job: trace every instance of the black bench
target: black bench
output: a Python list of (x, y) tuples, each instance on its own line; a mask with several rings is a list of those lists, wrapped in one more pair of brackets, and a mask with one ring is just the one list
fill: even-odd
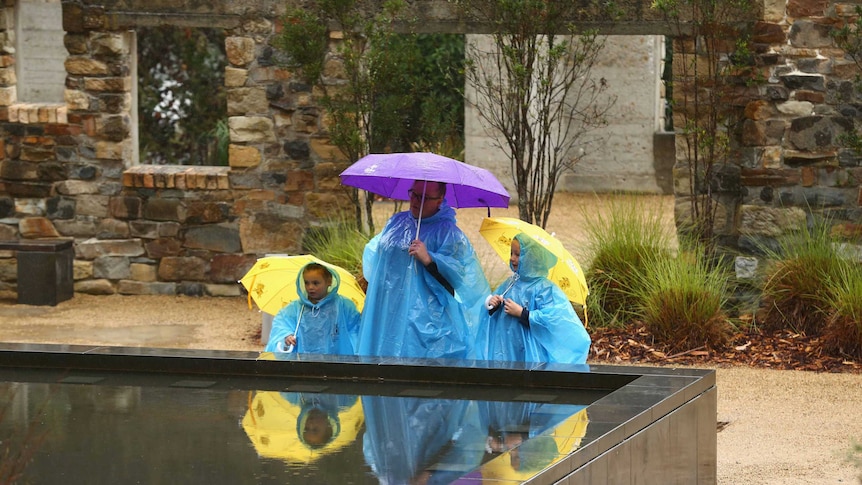
[(16, 252), (17, 266), (17, 302), (21, 304), (36, 305), (49, 305), (54, 306), (61, 302), (72, 298), (74, 294), (73, 278), (74, 249), (72, 240), (55, 240), (26, 240), (0, 241), (0, 250), (11, 250)]

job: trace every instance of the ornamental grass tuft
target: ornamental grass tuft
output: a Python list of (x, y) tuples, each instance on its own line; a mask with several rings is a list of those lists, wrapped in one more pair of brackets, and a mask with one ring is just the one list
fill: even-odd
[(724, 310), (729, 292), (729, 278), (722, 266), (705, 257), (702, 250), (697, 249), (680, 254), (677, 258), (663, 258), (651, 260), (643, 269), (632, 293), (637, 304), (637, 312), (645, 327), (666, 352), (677, 353), (699, 348), (720, 349), (727, 345), (733, 330)]
[(831, 286), (825, 283), (836, 275), (842, 263), (842, 257), (833, 242), (827, 222), (817, 222), (811, 228), (797, 231), (778, 240), (777, 250), (763, 249), (770, 261), (765, 272), (762, 291), (762, 307), (758, 319), (766, 330), (787, 330), (812, 336), (817, 336), (822, 334), (828, 316)]
[(862, 264), (846, 260), (840, 266), (835, 276), (827, 281), (826, 285), (830, 288), (828, 302), (830, 312), (826, 322), (823, 338), (827, 350), (834, 354), (847, 356), (852, 359), (862, 359)]
[(322, 260), (342, 267), (359, 278), (361, 271), (363, 250), (370, 237), (358, 229), (353, 221), (334, 219), (326, 222), (322, 227), (310, 229), (303, 240), (303, 247), (310, 253)]
[(652, 262), (670, 257), (672, 239), (662, 220), (662, 213), (658, 210), (646, 209), (639, 204), (636, 196), (617, 198), (608, 205), (608, 210), (591, 212), (588, 208), (584, 209), (586, 230), (588, 235), (588, 250), (592, 256), (586, 275), (590, 295), (587, 300), (587, 311), (592, 326), (623, 326), (632, 322), (636, 315), (633, 291), (645, 267)]

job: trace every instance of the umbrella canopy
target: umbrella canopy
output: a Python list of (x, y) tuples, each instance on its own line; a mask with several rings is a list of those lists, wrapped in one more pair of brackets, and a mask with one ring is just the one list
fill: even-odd
[(579, 264), (562, 243), (542, 228), (516, 218), (502, 217), (484, 218), (479, 232), (487, 240), (498, 255), (505, 261), (509, 261), (511, 249), (511, 241), (517, 234), (522, 233), (540, 244), (557, 257), (557, 264), (549, 270), (548, 278), (559, 287), (571, 301), (581, 305), (585, 305), (586, 298), (589, 293), (584, 273)]
[(311, 463), (323, 456), (342, 449), (354, 441), (363, 425), (364, 417), (360, 400), (356, 398), (353, 404), (339, 409), (337, 417), (339, 430), (328, 443), (322, 446), (311, 446), (303, 442), (298, 433), (297, 423), (301, 420), (302, 410), (300, 406), (285, 399), (279, 392), (267, 391), (259, 391), (250, 399), (249, 408), (241, 422), (244, 430), (260, 456), (284, 460), (290, 463), (303, 464)]
[(261, 311), (273, 315), (294, 300), (300, 298), (297, 292), (296, 281), (300, 270), (306, 265), (313, 262), (321, 264), (337, 273), (340, 279), (339, 294), (353, 301), (360, 312), (365, 298), (365, 294), (354, 276), (345, 269), (306, 254), (293, 256), (271, 256), (258, 259), (254, 266), (244, 275), (240, 282), (249, 293), (249, 308), (253, 299)]
[(447, 183), (446, 199), (450, 206), (457, 208), (484, 207), (508, 207), (509, 195), (507, 191), (494, 175), (488, 171), (447, 157), (427, 152), (370, 154), (357, 161), (340, 174), (343, 184), (362, 189), (386, 197), (401, 200), (409, 200), (408, 191), (416, 179)]

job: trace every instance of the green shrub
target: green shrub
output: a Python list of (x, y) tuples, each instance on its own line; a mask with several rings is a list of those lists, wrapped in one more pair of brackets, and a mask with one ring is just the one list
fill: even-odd
[(646, 328), (659, 344), (668, 352), (680, 352), (703, 346), (718, 350), (726, 345), (732, 332), (732, 327), (724, 311), (729, 293), (729, 278), (722, 266), (704, 257), (703, 251), (698, 249), (692, 252), (681, 253), (678, 257), (653, 259), (643, 268), (633, 292), (638, 314)]
[(826, 222), (818, 222), (810, 229), (800, 230), (779, 240), (777, 250), (765, 250), (770, 262), (765, 273), (762, 291), (762, 307), (759, 318), (765, 328), (769, 330), (789, 329), (795, 332), (814, 336), (822, 334), (829, 311), (830, 289), (824, 282), (836, 276), (843, 259), (833, 244), (829, 226)]
[(824, 343), (827, 349), (831, 352), (857, 359), (862, 358), (862, 265), (846, 260), (839, 268), (836, 275), (825, 282), (829, 289), (828, 305), (831, 309), (824, 332)]
[(656, 260), (670, 257), (672, 239), (662, 220), (661, 213), (656, 209), (651, 210), (639, 205), (637, 197), (622, 197), (613, 200), (608, 206), (607, 212), (595, 211), (590, 208), (584, 208), (586, 230), (588, 235), (588, 249), (592, 256), (586, 275), (590, 295), (587, 300), (587, 311), (591, 324), (597, 326), (626, 325), (636, 316), (633, 296), (634, 288), (645, 266)]

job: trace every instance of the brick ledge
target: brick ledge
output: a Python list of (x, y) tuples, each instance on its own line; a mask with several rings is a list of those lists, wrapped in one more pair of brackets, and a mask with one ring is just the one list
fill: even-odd
[(26, 124), (41, 123), (47, 123), (68, 124), (68, 109), (65, 103), (16, 103), (8, 106), (8, 121)]
[(174, 188), (182, 190), (229, 190), (230, 186), (228, 175), (231, 167), (199, 166), (155, 165), (139, 165), (123, 171), (123, 186), (130, 188)]

